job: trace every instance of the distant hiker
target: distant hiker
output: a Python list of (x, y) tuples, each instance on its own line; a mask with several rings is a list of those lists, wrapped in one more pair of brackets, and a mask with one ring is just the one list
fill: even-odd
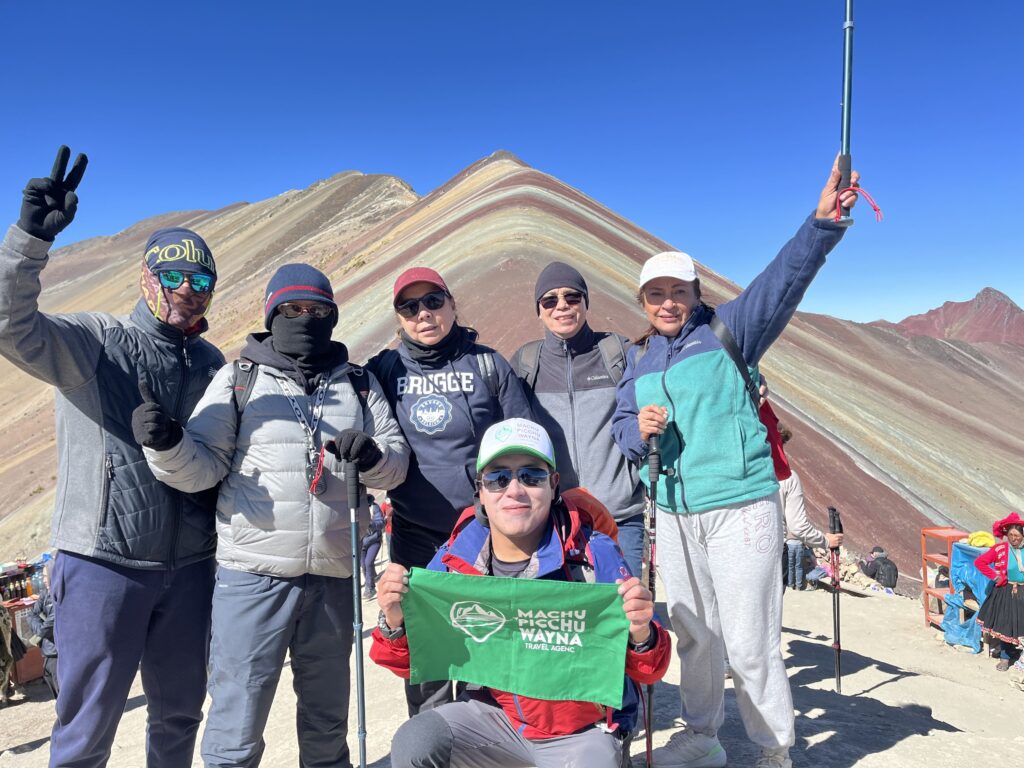
[(348, 766), (349, 665), (353, 638), (353, 597), (350, 522), (343, 462), (355, 461), (363, 483), (387, 489), (404, 479), (409, 450), (376, 379), (351, 366), (345, 345), (330, 338), (339, 318), (333, 290), (326, 275), (306, 264), (287, 264), (278, 269), (268, 282), (262, 320), (267, 331), (248, 335), (239, 362), (222, 367), (184, 428), (148, 397), (132, 416), (132, 428), (157, 479), (188, 493), (217, 488), (217, 587), (214, 592), (209, 713), (200, 751), (207, 767), (258, 766), (265, 747), (263, 735), (286, 654), (290, 655), (296, 695), (299, 762), (303, 765)]
[[(367, 367), (380, 381), (413, 453), (405, 481), (388, 492), (393, 510), (389, 560), (409, 568), (426, 566), (449, 534), (462, 509), (472, 504), (474, 493), (474, 463), (481, 436), (490, 425), (510, 417), (530, 417), (530, 409), (520, 383), (506, 360), (496, 351), (477, 342), (477, 331), (459, 324), (456, 301), (442, 277), (433, 269), (418, 267), (405, 270), (394, 282), (393, 306), (400, 329), (398, 349), (384, 349), (367, 363)], [(430, 683), (405, 687), (409, 716), (453, 699), (450, 683)]]
[(546, 330), (543, 339), (525, 344), (512, 356), (511, 364), (525, 384), (536, 420), (543, 425), (554, 441), (562, 490), (583, 486), (606, 505), (619, 525), (618, 542), (632, 574), (640, 576), (644, 549), (644, 489), (635, 464), (626, 459), (613, 440), (609, 424), (615, 409), (615, 389), (624, 372), (628, 340), (614, 333), (592, 330), (587, 321), (590, 298), (586, 281), (575, 268), (560, 262), (552, 262), (543, 269), (535, 284), (535, 308)]
[(48, 560), (45, 564), (43, 570), (43, 579), (44, 589), (35, 602), (28, 617), (29, 623), (44, 660), (43, 675), (44, 681), (56, 700), (59, 692), (59, 684), (57, 676), (58, 653), (54, 638), (54, 604), (51, 588), (52, 583), (50, 576), (53, 560)]
[(372, 599), (376, 594), (376, 572), (375, 561), (381, 547), (383, 533), (386, 523), (384, 513), (372, 495), (368, 495), (367, 500), (369, 505), (370, 519), (369, 528), (361, 541), (361, 562), (363, 570), (363, 598)]
[[(779, 481), (781, 501), (783, 505), (786, 534), (785, 582), (793, 589), (805, 589), (804, 574), (804, 548), (825, 548), (840, 547), (845, 536), (841, 533), (826, 533), (818, 530), (808, 520), (801, 481), (796, 471), (791, 469), (790, 477)], [(792, 439), (792, 432), (781, 423), (778, 428), (784, 446)]]
[(1005, 672), (1013, 664), (1019, 661), (1024, 643), (1024, 521), (1016, 511), (996, 522), (991, 527), (995, 538), (1005, 538), (975, 560), (975, 566), (986, 576), (995, 582), (980, 608), (977, 619), (982, 631), (1001, 643), (1000, 658), (996, 670)]
[[(495, 424), (484, 434), (476, 467), (480, 511), (468, 508), (429, 565), (429, 570), (526, 579), (620, 583), (624, 611), (630, 620), (623, 705), (616, 711), (592, 702), (540, 700), (492, 688), (467, 689), (457, 701), (419, 714), (401, 726), (392, 741), (391, 758), (394, 768), (417, 766), (578, 766), (617, 768), (621, 764), (623, 740), (639, 719), (638, 685), (652, 683), (663, 677), (670, 659), (669, 634), (656, 623), (650, 591), (627, 572), (623, 558), (611, 539), (588, 528), (575, 507), (559, 499), (555, 454), (550, 438), (540, 425), (519, 418)], [(402, 606), (408, 571), (398, 563), (388, 565), (379, 583), (380, 624), (373, 634), (372, 660), (403, 677), (409, 677), (410, 659)], [(580, 674), (591, 674), (584, 658), (564, 654), (550, 663), (579, 664)], [(581, 563), (571, 566), (566, 559), (575, 552)]]
[(190, 766), (206, 690), (206, 670), (215, 545), (212, 494), (186, 494), (156, 482), (130, 429), (131, 413), (140, 402), (140, 378), (174, 418), (184, 421), (225, 359), (213, 345), (201, 339), (218, 276), (211, 249), (197, 233), (181, 228), (162, 229), (151, 234), (142, 255), (140, 282), (142, 296), (128, 316), (116, 317), (103, 313), (46, 314), (39, 311), (40, 275), (55, 237), (72, 221), (77, 208), (76, 188), (85, 171), (87, 159), (81, 154), (65, 177), (70, 151), (62, 146), (50, 177), (28, 181), (18, 223), (10, 228), (0, 249), (0, 354), (31, 375), (56, 387), (58, 475), (51, 544), (59, 550), (53, 569), (54, 633), (60, 652), (60, 685), (50, 749), (50, 766), (105, 766), (132, 683), (140, 669), (148, 710), (147, 766), (165, 768)]
[(866, 576), (885, 588), (894, 589), (898, 581), (898, 569), (895, 563), (889, 559), (886, 550), (880, 546), (874, 546), (871, 551), (868, 558), (858, 563), (858, 569)]
[[(699, 278), (690, 256), (675, 252), (657, 254), (646, 261), (641, 272), (638, 298), (651, 325), (630, 350), (612, 427), (616, 442), (631, 461), (645, 461), (650, 435), (660, 434), (661, 461), (666, 473), (657, 486), (658, 563), (667, 594), (672, 625), (679, 637), (681, 714), (688, 728), (658, 752), (657, 766), (725, 766), (726, 755), (716, 735), (724, 720), (723, 651), (727, 646), (741, 716), (749, 738), (762, 748), (757, 768), (792, 766), (787, 752), (794, 742), (794, 715), (790, 689), (780, 648), (782, 591), (777, 582), (782, 549), (781, 502), (766, 429), (760, 420), (754, 382), (759, 380), (757, 364), (788, 323), (815, 274), (846, 229), (833, 220), (841, 175), (835, 164), (814, 212), (765, 270), (735, 299), (714, 310), (702, 302)], [(844, 191), (842, 205), (852, 205), (858, 195)], [(647, 466), (641, 466), (641, 477), (649, 484)]]

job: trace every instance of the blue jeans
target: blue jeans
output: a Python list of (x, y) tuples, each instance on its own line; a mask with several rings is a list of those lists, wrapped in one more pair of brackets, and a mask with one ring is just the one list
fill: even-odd
[(640, 577), (642, 573), (643, 556), (646, 533), (646, 529), (643, 512), (617, 523), (619, 532), (618, 543), (630, 572), (634, 575)]
[(798, 589), (802, 587), (804, 579), (803, 566), (803, 545), (802, 541), (787, 540), (786, 544), (788, 559), (788, 584), (793, 589)]
[(196, 735), (201, 720), (205, 691), (214, 561), (210, 559), (173, 570), (141, 570), (61, 551), (54, 562), (52, 585), (55, 607), (55, 637), (59, 648), (57, 718), (51, 737), (50, 768), (99, 768), (107, 764), (116, 730), (139, 667), (148, 710), (146, 761), (147, 768), (187, 768), (191, 766)]

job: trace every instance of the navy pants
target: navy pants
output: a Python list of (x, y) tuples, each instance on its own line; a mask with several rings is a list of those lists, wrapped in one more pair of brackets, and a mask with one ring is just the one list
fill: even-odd
[(642, 569), (645, 540), (647, 532), (643, 512), (618, 522), (618, 544), (628, 567), (632, 575), (642, 578)]
[(362, 546), (362, 553), (363, 585), (363, 590), (371, 592), (375, 590), (376, 571), (375, 566), (376, 559), (381, 547), (381, 541), (378, 539)]
[(173, 570), (145, 570), (126, 567), (61, 551), (56, 558), (52, 579), (55, 608), (55, 639), (59, 650), (57, 714), (50, 745), (50, 768), (92, 768), (106, 765), (133, 680), (140, 667), (148, 711), (146, 762), (147, 768), (188, 768), (192, 763), (193, 749), (204, 703), (214, 563), (212, 559)]
[(296, 719), (300, 768), (351, 768), (346, 737), (350, 694), (349, 663), (353, 641), (353, 579), (307, 575), (285, 579), (219, 567), (213, 601), (213, 631), (209, 693), (212, 700), (200, 750), (207, 768), (254, 768), (259, 765), (265, 748), (264, 732), (287, 652), (290, 656), (294, 690), (298, 699)]

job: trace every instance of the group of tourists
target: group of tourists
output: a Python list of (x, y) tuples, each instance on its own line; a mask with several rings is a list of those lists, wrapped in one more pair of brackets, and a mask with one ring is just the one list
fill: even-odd
[[(376, 586), (380, 612), (370, 657), (407, 679), (411, 663), (402, 607), (411, 568), (527, 579), (616, 583), (629, 626), (621, 707), (531, 698), (504, 690), (440, 681), (405, 685), (409, 719), (393, 737), (394, 766), (620, 766), (642, 718), (640, 688), (662, 678), (671, 658), (670, 641), (642, 575), (650, 438), (659, 436), (663, 474), (646, 514), (657, 518), (657, 559), (680, 663), (680, 713), (687, 726), (654, 755), (656, 766), (724, 766), (727, 757), (716, 735), (724, 720), (724, 664), (728, 652), (741, 717), (762, 768), (791, 766), (795, 716), (781, 651), (783, 511), (769, 444), (748, 386), (763, 355), (785, 328), (810, 283), (846, 229), (833, 214), (858, 198), (834, 167), (815, 209), (765, 270), (736, 298), (714, 309), (702, 301), (699, 275), (689, 255), (673, 251), (652, 256), (642, 267), (637, 298), (650, 326), (634, 341), (589, 327), (590, 292), (584, 276), (570, 264), (550, 263), (537, 278), (534, 300), (544, 335), (506, 359), (460, 321), (456, 293), (433, 268), (411, 267), (396, 277), (391, 298), (400, 341), (357, 366), (340, 340), (346, 326), (329, 277), (308, 264), (286, 264), (268, 278), (259, 330), (246, 339), (239, 360), (229, 363), (203, 336), (218, 277), (214, 256), (201, 235), (184, 228), (161, 229), (148, 238), (140, 267), (141, 298), (126, 318), (100, 313), (49, 314), (39, 311), (40, 277), (54, 239), (73, 220), (87, 160), (62, 147), (50, 176), (28, 181), (19, 218), (0, 246), (0, 355), (55, 388), (59, 464), (52, 544), (59, 550), (52, 576), (59, 686), (50, 766), (105, 766), (132, 681), (140, 668), (148, 709), (147, 766), (190, 766), (207, 685), (212, 700), (200, 749), (207, 767), (258, 766), (265, 748), (263, 734), (287, 654), (294, 679), (300, 764), (309, 768), (348, 766), (349, 663), (353, 638), (353, 557), (346, 483), (351, 466), (364, 486), (386, 491), (390, 504), (390, 563)], [(570, 490), (583, 486), (615, 519), (616, 534), (600, 533)], [(366, 495), (358, 503), (361, 533), (371, 523)], [(743, 357), (739, 364), (726, 350), (725, 333)]]

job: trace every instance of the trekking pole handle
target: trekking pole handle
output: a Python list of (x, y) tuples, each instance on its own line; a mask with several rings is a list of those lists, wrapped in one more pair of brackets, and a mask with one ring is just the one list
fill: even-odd
[(832, 534), (840, 534), (844, 533), (840, 514), (835, 507), (828, 507), (829, 523), (829, 532)]
[(345, 464), (345, 473), (347, 489), (347, 497), (350, 510), (354, 510), (358, 508), (359, 504), (359, 474), (356, 462), (348, 460)]
[(661, 474), (660, 434), (652, 434), (648, 440), (648, 454), (647, 458), (650, 482), (655, 483)]

